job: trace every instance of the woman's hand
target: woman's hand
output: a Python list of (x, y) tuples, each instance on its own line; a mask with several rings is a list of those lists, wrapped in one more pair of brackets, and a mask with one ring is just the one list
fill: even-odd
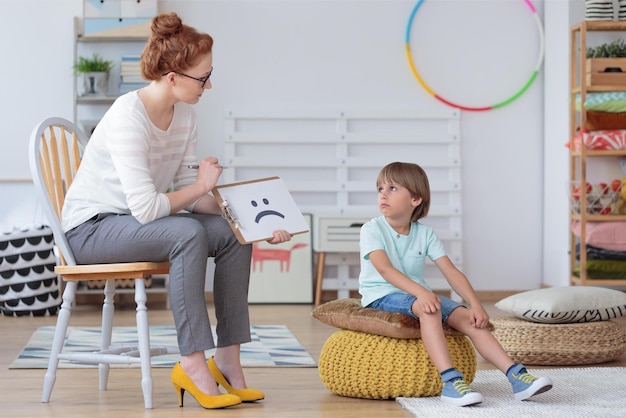
[(268, 239), (265, 241), (271, 244), (278, 244), (284, 242), (290, 241), (291, 239), (291, 234), (285, 230), (278, 230), (273, 232), (273, 237), (270, 239)]
[(205, 189), (207, 193), (213, 189), (222, 173), (223, 169), (219, 163), (217, 158), (213, 157), (207, 157), (201, 161), (198, 168), (198, 172), (197, 181), (202, 184)]

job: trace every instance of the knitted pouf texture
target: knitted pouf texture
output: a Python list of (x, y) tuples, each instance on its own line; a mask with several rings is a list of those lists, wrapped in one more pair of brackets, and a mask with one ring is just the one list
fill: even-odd
[(581, 323), (555, 324), (537, 323), (514, 317), (507, 317), (496, 319), (491, 321), (494, 326), (493, 334), (514, 361), (528, 365), (581, 365), (608, 362), (622, 355), (626, 350), (626, 336), (618, 323), (609, 320), (605, 321)]
[[(325, 387), (332, 392), (342, 396), (371, 399), (389, 399), (399, 397), (415, 397), (440, 396), (442, 388), (442, 382), (439, 374), (427, 353), (421, 339), (404, 339), (385, 337), (367, 333), (345, 330), (339, 330), (330, 336), (322, 348), (318, 366), (320, 377)], [(472, 382), (476, 373), (477, 361), (475, 350), (466, 336), (446, 336), (453, 365), (462, 372), (468, 384)]]

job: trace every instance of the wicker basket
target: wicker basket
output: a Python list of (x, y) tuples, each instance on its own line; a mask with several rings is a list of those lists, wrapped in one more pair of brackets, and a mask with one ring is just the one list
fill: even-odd
[[(620, 190), (613, 190), (610, 185), (605, 183), (601, 184), (593, 184), (587, 183), (586, 188), (586, 212), (590, 215), (608, 215), (617, 213), (617, 204), (620, 199)], [(574, 214), (581, 214), (581, 189), (579, 181), (571, 181), (569, 194), (570, 208)]]
[(626, 334), (615, 321), (604, 321), (584, 323), (562, 324), (546, 324), (532, 322), (514, 317), (491, 320), (494, 327), (493, 334), (514, 361), (528, 365), (578, 365), (604, 363), (615, 359), (626, 351)]

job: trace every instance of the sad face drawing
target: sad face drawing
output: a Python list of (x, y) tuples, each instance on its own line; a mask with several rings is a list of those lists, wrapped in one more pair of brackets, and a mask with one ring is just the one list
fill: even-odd
[[(255, 219), (255, 223), (259, 223), (262, 218), (266, 216), (277, 216), (284, 219), (285, 216), (281, 213), (277, 211), (268, 209), (264, 210), (263, 210), (256, 215)], [(258, 204), (256, 200), (251, 200), (250, 205), (255, 208), (259, 207), (259, 202)], [(268, 206), (270, 203), (268, 198), (264, 198), (260, 201), (264, 204), (262, 205)]]
[(227, 219), (242, 244), (271, 238), (273, 231), (284, 230), (292, 234), (307, 232), (309, 227), (284, 182), (278, 177), (260, 179), (216, 186), (213, 191), (222, 210), (222, 216)]

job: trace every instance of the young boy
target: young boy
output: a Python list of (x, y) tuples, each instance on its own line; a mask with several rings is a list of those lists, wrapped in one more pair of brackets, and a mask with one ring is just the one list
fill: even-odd
[[(465, 275), (455, 267), (446, 254), (443, 245), (431, 227), (417, 222), (428, 215), (430, 203), (430, 190), (427, 176), (421, 167), (414, 163), (395, 162), (383, 167), (377, 178), (378, 206), (382, 215), (369, 221), (362, 227), (360, 237), (361, 270), (359, 291), (362, 296), (362, 306), (382, 310), (407, 314), (419, 320), (423, 343), (433, 363), (441, 375), (443, 386), (441, 400), (456, 406), (467, 406), (477, 404), (484, 400), (481, 394), (471, 389), (466, 383), (462, 374), (452, 364), (442, 325), (445, 323), (468, 336), (479, 353), (505, 374), (511, 384), (515, 399), (524, 400), (551, 389), (552, 383), (549, 378), (531, 376), (523, 365), (514, 363), (488, 329), (489, 318)], [(468, 303), (468, 308), (448, 298), (436, 295), (422, 277), (427, 256), (435, 263), (453, 290)]]

